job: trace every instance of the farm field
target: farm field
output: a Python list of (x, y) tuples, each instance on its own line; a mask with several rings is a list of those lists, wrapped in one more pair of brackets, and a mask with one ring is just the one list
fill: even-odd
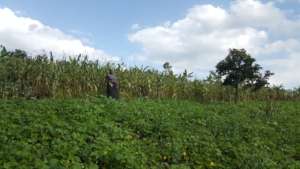
[(94, 98), (79, 99), (5, 100), (0, 100), (0, 168), (9, 169), (26, 169), (30, 168), (43, 169), (61, 169), (65, 168), (84, 169), (96, 169), (100, 168), (113, 169), (123, 168), (132, 169), (167, 168), (178, 169), (223, 168), (233, 169), (237, 168), (246, 169), (275, 169), (288, 168), (295, 169), (300, 168), (300, 102), (242, 102), (238, 104), (222, 103), (215, 103), (201, 104), (189, 101), (159, 100), (146, 100), (138, 99), (131, 101), (116, 101), (102, 97)]
[(0, 169), (300, 169), (300, 73), (300, 0), (238, 0), (202, 1), (198, 0), (104, 1), (89, 0), (85, 1), (34, 1), (0, 0)]

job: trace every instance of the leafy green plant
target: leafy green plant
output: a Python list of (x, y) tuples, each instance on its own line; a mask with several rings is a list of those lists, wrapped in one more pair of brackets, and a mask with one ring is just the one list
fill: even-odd
[[(141, 99), (129, 101), (116, 101), (102, 97), (97, 98), (91, 97), (87, 99), (58, 99), (26, 100), (22, 99), (14, 100), (0, 100), (0, 168), (12, 169), (17, 168), (46, 168), (50, 169), (65, 168), (97, 169), (108, 168), (114, 169), (123, 168), (133, 169), (164, 168), (237, 168), (245, 169), (274, 168), (299, 168), (299, 130), (300, 119), (299, 113), (300, 105), (296, 102), (276, 102), (277, 110), (271, 118), (267, 118), (265, 113), (260, 106), (264, 102), (240, 102), (239, 104), (219, 103), (201, 104), (189, 101), (163, 100), (151, 100)], [(252, 112), (257, 112), (254, 117)]]

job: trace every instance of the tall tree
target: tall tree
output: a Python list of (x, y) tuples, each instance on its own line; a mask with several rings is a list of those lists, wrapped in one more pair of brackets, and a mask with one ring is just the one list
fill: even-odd
[(217, 74), (221, 76), (223, 80), (223, 85), (227, 85), (232, 86), (235, 88), (235, 102), (237, 102), (239, 98), (239, 88), (242, 87), (250, 87), (254, 90), (257, 90), (267, 85), (268, 84), (269, 77), (273, 75), (273, 73), (269, 71), (267, 71), (263, 74), (260, 72), (262, 68), (260, 65), (255, 63), (257, 61), (249, 55), (245, 49), (231, 49), (230, 48), (229, 53), (225, 59), (219, 62), (216, 66), (216, 70)]
[(7, 55), (8, 53), (8, 52), (4, 46), (0, 45), (0, 57), (3, 57)]
[(163, 65), (164, 71), (166, 75), (173, 75), (172, 67), (170, 63), (169, 62), (165, 62)]

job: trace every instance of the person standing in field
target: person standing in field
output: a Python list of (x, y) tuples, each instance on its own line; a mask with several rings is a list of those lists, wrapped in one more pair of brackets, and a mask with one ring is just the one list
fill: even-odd
[(111, 70), (110, 68), (109, 73), (106, 77), (106, 83), (107, 87), (106, 91), (107, 97), (110, 97), (114, 99), (119, 99), (119, 86), (117, 77), (115, 76), (113, 70)]

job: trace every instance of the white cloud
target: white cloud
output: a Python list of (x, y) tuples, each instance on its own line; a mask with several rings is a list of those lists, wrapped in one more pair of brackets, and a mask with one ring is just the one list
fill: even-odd
[(37, 54), (43, 52), (48, 52), (52, 51), (55, 55), (60, 57), (65, 56), (65, 57), (74, 56), (81, 54), (88, 55), (91, 60), (97, 60), (105, 62), (110, 61), (117, 61), (119, 57), (114, 57), (110, 55), (99, 49), (94, 48), (84, 44), (83, 41), (70, 35), (66, 34), (58, 29), (46, 25), (37, 20), (32, 19), (28, 17), (17, 16), (15, 12), (8, 8), (0, 8), (0, 43), (10, 49), (15, 49), (17, 48), (22, 49), (32, 54)]
[(134, 24), (131, 26), (131, 30), (137, 30), (141, 28), (139, 24)]
[(262, 29), (267, 30), (269, 35), (275, 38), (293, 38), (296, 36), (300, 39), (300, 34), (296, 31), (300, 29), (300, 20), (291, 20), (286, 16), (285, 12), (276, 7), (273, 2), (262, 3), (256, 0), (237, 0), (232, 3), (230, 11), (232, 15), (231, 16), (234, 26), (242, 27), (243, 26), (249, 26), (253, 27), (257, 29)]
[(197, 5), (189, 9), (185, 17), (176, 21), (156, 26), (138, 30), (129, 35), (129, 40), (134, 43), (141, 44), (143, 48), (143, 52), (138, 55), (145, 62), (149, 62), (162, 64), (168, 60), (177, 70), (181, 71), (186, 68), (202, 76), (207, 74), (209, 70), (213, 70), (216, 64), (227, 55), (229, 48), (244, 48), (257, 59), (260, 64), (268, 69), (275, 72), (275, 76), (270, 80), (275, 84), (283, 84), (288, 87), (294, 87), (300, 84), (300, 74), (295, 73), (300, 71), (300, 67), (296, 67), (296, 63), (300, 63), (300, 34), (298, 30), (300, 30), (300, 21), (288, 18), (283, 11), (270, 2), (263, 3), (257, 0), (237, 0), (232, 2), (229, 8), (225, 9), (217, 6), (209, 5)]
[(276, 2), (283, 3), (290, 3), (288, 2), (295, 3), (300, 3), (300, 0), (275, 0)]

